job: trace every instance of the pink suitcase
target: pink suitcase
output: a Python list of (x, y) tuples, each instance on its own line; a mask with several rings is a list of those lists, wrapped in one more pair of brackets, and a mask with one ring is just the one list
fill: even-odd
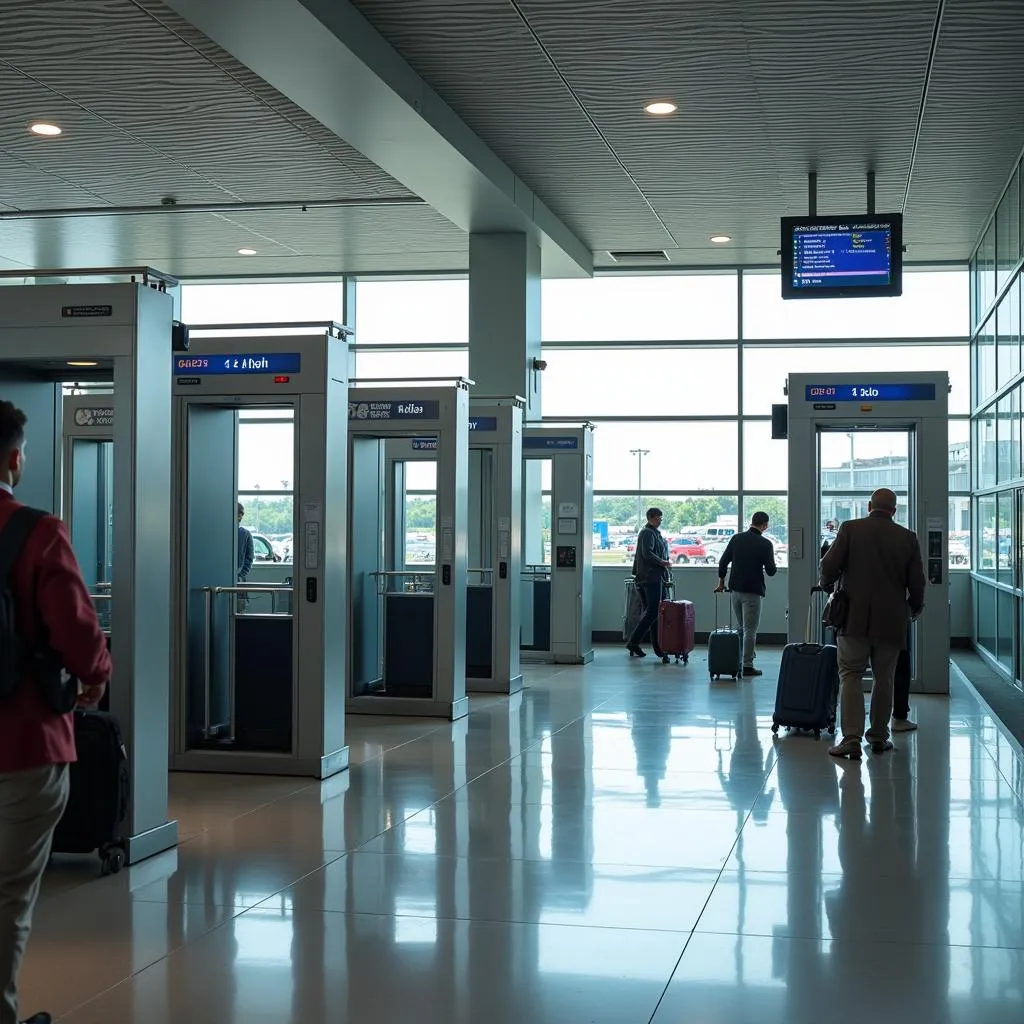
[(670, 656), (674, 656), (677, 663), (681, 661), (688, 664), (689, 653), (694, 650), (695, 610), (692, 602), (680, 600), (678, 601), (662, 601), (659, 607), (658, 629), (659, 645), (664, 654), (663, 661), (667, 663)]

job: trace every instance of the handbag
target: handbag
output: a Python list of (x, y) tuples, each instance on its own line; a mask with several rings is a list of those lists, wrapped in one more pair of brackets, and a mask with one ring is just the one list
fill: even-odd
[(838, 632), (845, 628), (849, 612), (850, 601), (848, 592), (844, 589), (840, 580), (836, 585), (825, 604), (822, 615), (822, 622), (824, 626)]

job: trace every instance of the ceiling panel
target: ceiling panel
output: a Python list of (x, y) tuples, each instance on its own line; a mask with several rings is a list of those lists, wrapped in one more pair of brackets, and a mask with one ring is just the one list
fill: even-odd
[[(824, 4), (816, 0), (644, 0), (359, 0), (353, 2), (473, 129), (594, 249), (669, 247), (676, 262), (776, 261), (779, 216), (807, 211), (807, 171), (817, 170), (819, 211), (856, 212), (865, 208), (865, 171), (876, 170), (876, 208), (900, 211), (909, 185), (907, 239), (913, 260), (965, 258), (1024, 140), (1024, 75), (1021, 70), (1024, 5), (1020, 0), (948, 0), (920, 141), (910, 174), (939, 0), (853, 0)], [(647, 101), (665, 97), (679, 103), (677, 114), (657, 120), (642, 113)], [(708, 235), (729, 232), (737, 241), (725, 249), (711, 246)], [(935, 213), (955, 206), (952, 232)]]

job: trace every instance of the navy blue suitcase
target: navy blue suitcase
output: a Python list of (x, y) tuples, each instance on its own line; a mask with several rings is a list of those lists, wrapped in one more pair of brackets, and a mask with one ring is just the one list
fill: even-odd
[(708, 674), (713, 681), (726, 676), (736, 680), (742, 672), (742, 653), (741, 634), (732, 626), (732, 598), (727, 597), (729, 612), (729, 628), (719, 628), (719, 610), (718, 597), (716, 593), (715, 610), (715, 629), (708, 637)]
[(820, 589), (814, 589), (809, 610), (806, 642), (789, 644), (784, 649), (780, 668), (772, 726), (773, 735), (781, 727), (813, 731), (817, 740), (823, 730), (834, 736), (836, 729), (836, 712), (839, 683), (836, 644), (811, 642), (811, 617)]

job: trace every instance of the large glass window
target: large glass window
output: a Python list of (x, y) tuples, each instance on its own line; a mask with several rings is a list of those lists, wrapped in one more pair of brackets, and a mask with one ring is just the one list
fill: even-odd
[(998, 483), (1004, 483), (1016, 479), (1020, 471), (1020, 457), (1019, 412), (1017, 405), (1019, 398), (1019, 388), (999, 399), (997, 407), (996, 479)]
[(343, 286), (340, 280), (312, 282), (205, 284), (184, 284), (181, 289), (181, 316), (183, 321), (190, 324), (275, 323), (317, 321), (343, 321)]
[(451, 379), (468, 376), (468, 350), (416, 351), (372, 351), (360, 350), (355, 354), (355, 375), (358, 380), (402, 380), (432, 378), (444, 378)]
[(999, 494), (997, 500), (997, 519), (996, 558), (997, 568), (996, 577), (999, 582), (1007, 584), (1013, 584), (1013, 555), (1012, 532), (1013, 506), (1014, 495), (1010, 490)]
[(977, 290), (980, 315), (984, 316), (995, 299), (996, 291), (996, 225), (994, 219), (986, 231), (977, 252), (977, 264), (978, 286)]
[(969, 332), (969, 275), (965, 269), (948, 271), (905, 272), (902, 297), (825, 300), (782, 300), (780, 274), (747, 272), (743, 274), (744, 334), (745, 339), (809, 339), (967, 336)]
[(970, 422), (966, 419), (950, 419), (948, 429), (949, 459), (949, 489), (951, 493), (959, 492), (969, 495), (971, 488), (970, 465)]
[(996, 499), (993, 494), (977, 499), (975, 522), (975, 568), (980, 574), (994, 579), (996, 570), (997, 520)]
[(738, 404), (737, 373), (737, 349), (734, 345), (709, 348), (690, 347), (666, 348), (629, 348), (545, 349), (544, 357), (548, 364), (543, 376), (543, 408), (545, 416), (578, 416), (582, 418), (608, 415), (623, 416), (680, 415), (719, 415), (736, 413)]
[(771, 438), (771, 422), (762, 420), (746, 420), (743, 427), (743, 485), (745, 491), (787, 490), (788, 486), (788, 442)]
[(995, 486), (997, 477), (997, 459), (996, 408), (993, 404), (975, 419), (977, 472), (977, 486), (982, 489)]
[(241, 410), (238, 423), (238, 467), (237, 472), (238, 500), (245, 510), (242, 523), (253, 536), (255, 563), (292, 562), (294, 511), (294, 423), (291, 409), (260, 409)]
[(1019, 373), (1021, 366), (1021, 297), (1020, 280), (1018, 276), (999, 304), (996, 315), (997, 380), (1000, 389)]
[(356, 344), (361, 345), (399, 345), (468, 344), (468, 279), (445, 280), (359, 280), (356, 285)]
[(996, 217), (997, 275), (997, 281), (999, 288), (1008, 280), (1018, 261), (1020, 254), (1021, 211), (1020, 206), (1020, 174), (1019, 169), (1014, 172), (1008, 187), (999, 204)]
[(647, 508), (653, 506), (661, 508), (664, 514), (662, 532), (669, 544), (671, 559), (676, 566), (716, 565), (728, 541), (739, 527), (739, 509), (737, 496), (667, 495), (647, 492), (642, 495), (609, 495), (595, 494), (594, 505), (595, 531), (608, 529), (609, 548), (595, 555), (595, 564), (631, 565), (638, 526)]
[(997, 652), (996, 639), (996, 589), (982, 582), (976, 582), (975, 588), (976, 636), (978, 644), (994, 656)]
[(761, 495), (744, 493), (741, 523), (746, 528), (755, 512), (764, 511), (769, 517), (769, 526), (764, 536), (772, 542), (775, 550), (775, 561), (777, 566), (786, 566), (788, 562), (788, 499), (786, 495)]
[(542, 337), (544, 341), (651, 341), (732, 339), (737, 337), (737, 278), (733, 272), (719, 274), (643, 276), (621, 275), (604, 275), (582, 280), (545, 280), (542, 286)]
[(997, 654), (999, 662), (1007, 672), (1013, 673), (1014, 669), (1013, 659), (1014, 641), (1014, 622), (1017, 599), (1012, 593), (1001, 591), (997, 595), (998, 628), (997, 641)]
[(996, 317), (992, 315), (979, 331), (974, 340), (974, 363), (975, 367), (974, 388), (974, 403), (980, 404), (990, 398), (996, 390)]
[(736, 421), (699, 422), (667, 421), (658, 423), (628, 422), (598, 422), (594, 436), (594, 491), (612, 490), (647, 493), (702, 490), (735, 491), (738, 483), (738, 431)]
[(824, 376), (850, 372), (902, 371), (906, 372), (944, 370), (949, 374), (952, 390), (948, 397), (950, 414), (962, 414), (970, 411), (970, 376), (969, 347), (966, 341), (960, 345), (900, 345), (896, 343), (864, 347), (846, 345), (800, 346), (748, 345), (744, 347), (744, 413), (749, 415), (770, 414), (772, 404), (786, 401), (783, 388), (790, 373), (820, 373)]

